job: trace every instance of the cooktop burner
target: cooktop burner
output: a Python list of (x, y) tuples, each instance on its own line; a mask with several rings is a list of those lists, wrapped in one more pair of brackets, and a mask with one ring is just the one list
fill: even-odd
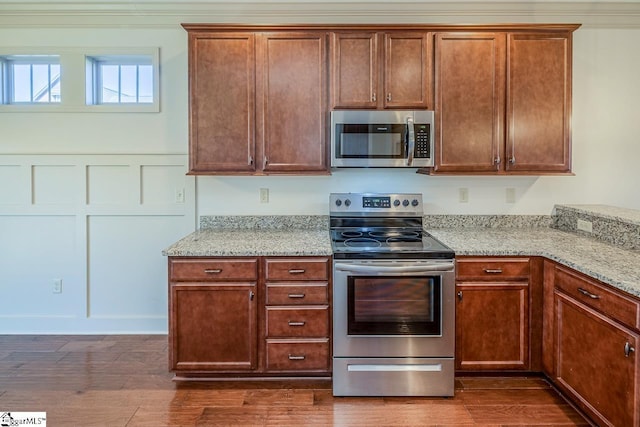
[(451, 259), (455, 257), (453, 251), (422, 229), (422, 194), (414, 194), (332, 193), (330, 197), (331, 208), (330, 215), (330, 231), (334, 257), (338, 259), (343, 258), (424, 258)]

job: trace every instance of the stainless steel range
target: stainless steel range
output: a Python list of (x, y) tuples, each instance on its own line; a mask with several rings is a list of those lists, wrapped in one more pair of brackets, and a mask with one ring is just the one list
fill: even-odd
[(454, 252), (422, 229), (423, 204), (421, 194), (381, 194), (331, 193), (330, 198), (330, 229), (334, 255), (333, 306), (333, 395), (338, 396), (452, 396), (454, 392), (454, 349), (455, 293)]

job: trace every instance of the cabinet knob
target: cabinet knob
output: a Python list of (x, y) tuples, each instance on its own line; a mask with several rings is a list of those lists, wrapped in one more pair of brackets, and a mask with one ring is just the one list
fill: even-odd
[(457, 294), (457, 298), (458, 296), (459, 301), (462, 301), (463, 297), (463, 293), (462, 291), (458, 291)]
[(624, 349), (625, 357), (629, 357), (632, 352), (635, 352), (635, 348), (628, 342), (626, 342), (625, 345)]
[(252, 156), (250, 155), (248, 158), (248, 165), (251, 165), (249, 166), (253, 165), (253, 161), (254, 161)]
[(500, 156), (497, 156), (494, 160), (494, 164), (497, 165), (498, 165), (501, 163), (501, 159)]
[(250, 291), (249, 297), (250, 295), (250, 301), (253, 301), (255, 294), (253, 291)]
[(371, 100), (373, 101), (371, 102), (376, 102), (377, 100), (376, 93), (373, 93), (372, 96)]
[(516, 163), (516, 161), (515, 156), (511, 156), (509, 159), (509, 163), (512, 164), (512, 165)]
[(386, 98), (389, 103), (392, 99), (392, 97), (391, 93), (388, 93)]
[(266, 167), (268, 163), (268, 157), (266, 156), (264, 156), (263, 163), (263, 169), (266, 168)]

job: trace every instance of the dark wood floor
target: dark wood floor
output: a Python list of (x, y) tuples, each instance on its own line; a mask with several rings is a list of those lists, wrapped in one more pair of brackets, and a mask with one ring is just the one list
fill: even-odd
[(320, 381), (297, 384), (274, 382), (217, 382), (197, 383), (174, 382), (167, 368), (167, 336), (0, 336), (0, 411), (46, 411), (48, 426), (232, 426), (418, 426), (441, 425), (459, 426), (518, 425), (589, 425), (586, 421), (577, 413), (541, 378), (487, 378), (465, 377), (456, 380), (456, 394), (454, 398), (333, 398), (329, 381)]

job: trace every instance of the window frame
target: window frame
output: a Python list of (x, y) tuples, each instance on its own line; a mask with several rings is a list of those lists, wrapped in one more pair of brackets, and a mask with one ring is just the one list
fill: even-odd
[[(121, 113), (160, 113), (160, 62), (159, 47), (150, 47), (106, 47), (102, 48), (90, 47), (0, 47), (0, 113), (11, 112), (21, 113), (56, 112), (98, 112)], [(87, 68), (87, 58), (106, 57), (112, 56), (131, 57), (131, 56), (148, 57), (153, 68), (153, 103), (129, 103), (87, 104), (87, 91), (92, 90), (93, 81), (88, 79)], [(10, 77), (6, 73), (5, 58), (18, 56), (57, 56), (61, 67), (60, 86), (61, 90), (60, 94), (61, 102), (49, 103), (9, 103), (10, 90), (7, 86), (11, 84)]]
[[(62, 82), (59, 76), (59, 83), (61, 89), (60, 96), (60, 101), (53, 101), (41, 102), (34, 100), (34, 96), (33, 65), (48, 65), (48, 79), (47, 88), (49, 100), (50, 99), (52, 90), (56, 84), (52, 84), (51, 75), (51, 65), (57, 65), (60, 69), (60, 77), (62, 74), (62, 66), (60, 62), (60, 56), (53, 54), (20, 54), (18, 55), (0, 55), (0, 79), (2, 88), (0, 90), (0, 105), (31, 106), (37, 106), (58, 105), (62, 103)], [(15, 94), (14, 85), (15, 79), (14, 65), (29, 65), (31, 70), (29, 79), (30, 85), (29, 89), (31, 101), (15, 101)]]
[[(137, 110), (153, 109), (155, 111), (159, 111), (159, 71), (157, 49), (155, 52), (139, 53), (126, 53), (91, 55), (85, 55), (86, 67), (86, 82), (85, 91), (86, 105), (90, 108), (97, 108), (101, 110), (110, 110), (117, 111), (130, 108)], [(100, 69), (101, 65), (115, 65), (119, 66), (134, 65), (138, 66), (147, 65), (152, 66), (152, 94), (153, 98), (152, 102), (105, 102), (102, 98), (102, 73)], [(139, 85), (136, 83), (136, 97), (139, 93)]]

